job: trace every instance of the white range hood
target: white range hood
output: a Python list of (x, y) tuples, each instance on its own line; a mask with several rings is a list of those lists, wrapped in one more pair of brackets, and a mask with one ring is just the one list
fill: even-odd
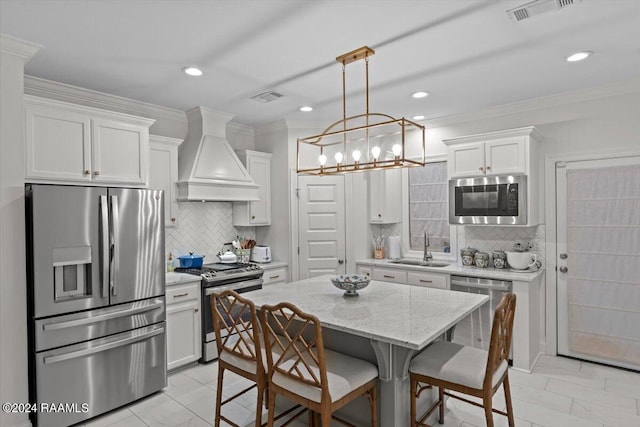
[(180, 147), (179, 158), (178, 200), (183, 201), (258, 201), (258, 185), (254, 182), (226, 139), (226, 124), (233, 119), (234, 115), (201, 107), (197, 107), (187, 111), (188, 125), (188, 135)]

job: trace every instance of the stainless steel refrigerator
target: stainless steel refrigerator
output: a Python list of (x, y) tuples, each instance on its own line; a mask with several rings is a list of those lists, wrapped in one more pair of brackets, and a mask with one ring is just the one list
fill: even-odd
[(30, 401), (44, 405), (31, 414), (34, 425), (50, 427), (67, 426), (116, 408), (166, 387), (165, 293), (163, 192), (155, 190), (26, 184), (27, 235), (27, 252)]

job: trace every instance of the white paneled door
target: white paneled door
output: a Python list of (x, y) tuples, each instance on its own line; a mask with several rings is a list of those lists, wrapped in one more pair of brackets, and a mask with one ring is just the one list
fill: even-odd
[(325, 274), (344, 274), (346, 265), (345, 234), (345, 199), (344, 176), (326, 176), (322, 177), (308, 176), (298, 176), (299, 200), (299, 280)]
[(626, 158), (573, 162), (558, 165), (556, 169), (557, 195), (557, 228), (558, 354), (640, 370), (640, 268), (640, 168), (640, 156)]

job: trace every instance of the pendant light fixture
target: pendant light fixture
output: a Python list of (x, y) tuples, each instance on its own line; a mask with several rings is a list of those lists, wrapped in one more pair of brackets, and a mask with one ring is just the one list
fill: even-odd
[[(369, 113), (369, 58), (376, 53), (370, 48), (365, 46), (337, 57), (336, 61), (342, 64), (343, 118), (333, 123), (320, 134), (297, 139), (297, 173), (308, 175), (327, 175), (405, 167), (425, 166), (425, 127), (405, 118), (397, 119), (389, 115), (380, 113)], [(366, 94), (366, 113), (347, 117), (346, 106), (346, 65), (362, 60), (365, 62)]]

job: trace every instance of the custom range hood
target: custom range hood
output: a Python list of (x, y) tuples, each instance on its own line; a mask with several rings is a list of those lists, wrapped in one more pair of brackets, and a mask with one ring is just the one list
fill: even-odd
[(187, 111), (188, 127), (187, 137), (180, 147), (179, 160), (178, 200), (183, 201), (258, 201), (258, 185), (254, 182), (226, 139), (226, 124), (233, 119), (234, 115), (201, 107), (197, 107)]

